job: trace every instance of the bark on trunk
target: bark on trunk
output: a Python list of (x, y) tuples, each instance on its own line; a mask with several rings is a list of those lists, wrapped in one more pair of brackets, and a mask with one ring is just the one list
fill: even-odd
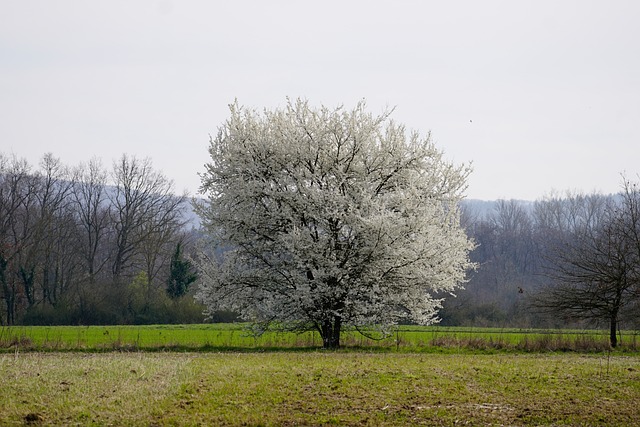
[(610, 344), (612, 348), (616, 348), (618, 343), (617, 342), (617, 315), (613, 315), (610, 320)]
[(321, 334), (323, 341), (323, 348), (328, 349), (336, 349), (340, 347), (340, 342), (341, 320), (339, 316), (336, 316), (331, 319), (328, 319), (324, 321), (321, 327)]

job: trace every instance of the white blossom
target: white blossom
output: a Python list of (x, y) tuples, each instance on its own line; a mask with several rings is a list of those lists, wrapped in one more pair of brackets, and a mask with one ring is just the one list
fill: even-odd
[(363, 101), (352, 110), (309, 107), (307, 100), (288, 101), (286, 108), (259, 113), (235, 104), (230, 106), (230, 117), (211, 141), (209, 151), (211, 159), (201, 177), (201, 191), (209, 200), (197, 210), (212, 240), (226, 249), (218, 260), (203, 252), (200, 261), (202, 276), (198, 297), (210, 310), (231, 309), (256, 322), (275, 322), (319, 330), (327, 347), (338, 346), (340, 329), (345, 326), (391, 325), (405, 318), (425, 325), (436, 321), (441, 302), (434, 294), (452, 293), (465, 282), (465, 272), (473, 266), (467, 255), (473, 246), (460, 225), (458, 204), (463, 195), (470, 170), (468, 165), (456, 166), (445, 161), (428, 136), (422, 137), (393, 122), (387, 113), (375, 117), (366, 111)]

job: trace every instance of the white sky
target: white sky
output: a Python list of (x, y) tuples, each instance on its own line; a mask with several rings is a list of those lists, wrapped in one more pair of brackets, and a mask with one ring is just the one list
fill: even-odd
[(395, 105), (394, 119), (424, 133), (430, 130), (438, 146), (455, 162), (473, 162), (474, 170), (469, 182), (468, 198), (488, 199), (505, 198), (536, 199), (554, 190), (618, 191), (622, 171), (634, 179), (640, 171), (640, 6), (638, 1), (275, 1), (138, 1), (0, 0), (0, 152), (26, 158), (35, 166), (44, 153), (51, 152), (69, 166), (99, 156), (107, 166), (123, 153), (152, 158), (155, 166), (175, 181), (178, 190), (186, 189), (195, 194), (207, 155), (208, 138), (228, 116), (227, 104), (235, 100), (258, 109), (285, 105), (285, 97), (305, 97), (313, 104), (352, 106), (363, 97), (374, 114)]

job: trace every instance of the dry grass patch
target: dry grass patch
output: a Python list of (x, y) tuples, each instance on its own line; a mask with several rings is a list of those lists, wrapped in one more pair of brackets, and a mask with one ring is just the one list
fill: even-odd
[(2, 386), (0, 390), (0, 425), (32, 424), (63, 425), (145, 424), (163, 400), (177, 391), (188, 373), (189, 358), (184, 356), (174, 357), (170, 354), (126, 354), (122, 353), (100, 354), (73, 354), (65, 353), (45, 354), (29, 353), (29, 354), (0, 355), (0, 372), (2, 376)]

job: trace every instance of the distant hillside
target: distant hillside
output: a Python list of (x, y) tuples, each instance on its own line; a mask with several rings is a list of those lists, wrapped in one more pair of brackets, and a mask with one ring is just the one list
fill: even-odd
[[(492, 214), (495, 210), (500, 200), (490, 200), (468, 199), (464, 199), (461, 203), (463, 209), (467, 209), (468, 211), (475, 219), (480, 220), (486, 219), (488, 215)], [(515, 200), (519, 204), (528, 210), (532, 210), (535, 202), (524, 200)]]

